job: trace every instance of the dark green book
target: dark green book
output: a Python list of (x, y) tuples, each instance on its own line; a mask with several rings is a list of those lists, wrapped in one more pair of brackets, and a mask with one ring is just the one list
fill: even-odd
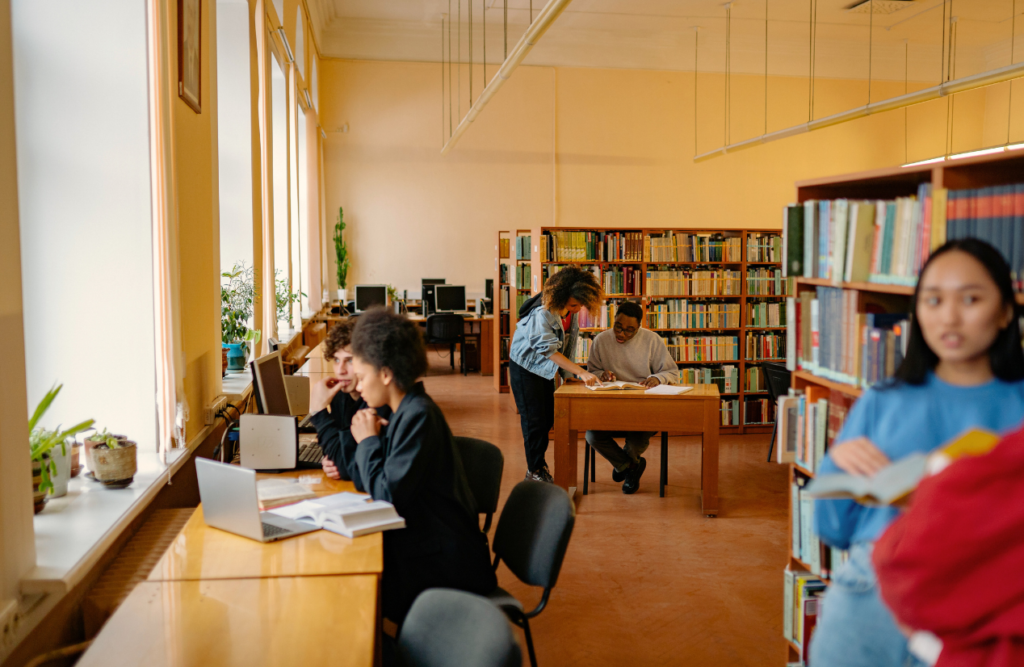
[(784, 233), (785, 237), (785, 250), (786, 256), (783, 264), (784, 276), (802, 277), (804, 273), (804, 219), (804, 207), (800, 205), (789, 205), (786, 209), (786, 216)]

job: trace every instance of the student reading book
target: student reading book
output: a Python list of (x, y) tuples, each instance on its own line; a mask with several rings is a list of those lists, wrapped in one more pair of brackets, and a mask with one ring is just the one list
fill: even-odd
[[(594, 337), (587, 366), (604, 382), (627, 381), (645, 389), (678, 382), (678, 366), (671, 356), (663, 339), (654, 332), (642, 327), (643, 311), (640, 305), (629, 300), (619, 304), (612, 329), (605, 331)], [(640, 479), (646, 468), (646, 459), (641, 455), (648, 449), (650, 438), (657, 432), (623, 431), (586, 431), (586, 441), (613, 465), (613, 481), (623, 483), (622, 492), (630, 495), (638, 490)], [(624, 438), (625, 448), (618, 445), (615, 438)]]
[(510, 347), (509, 382), (520, 416), (528, 469), (526, 479), (549, 482), (553, 481), (545, 460), (549, 433), (554, 424), (554, 378), (560, 368), (576, 375), (588, 385), (598, 384), (599, 378), (571, 361), (565, 343), (566, 337), (562, 318), (569, 314), (575, 315), (584, 306), (595, 311), (604, 296), (600, 284), (592, 273), (569, 265), (547, 279), (539, 305), (520, 315)]
[[(1019, 425), (1024, 415), (1024, 365), (1017, 309), (1008, 268), (998, 251), (976, 238), (951, 241), (935, 251), (922, 269), (912, 302), (914, 310), (906, 356), (892, 380), (866, 391), (853, 406), (833, 446), (818, 471), (822, 475), (840, 472), (868, 476), (916, 452), (928, 453), (969, 428), (982, 428), (1002, 433)], [(870, 556), (875, 542), (900, 511), (893, 507), (867, 507), (852, 500), (817, 500), (814, 511), (817, 532), (826, 544), (849, 550), (849, 560), (834, 572), (810, 648), (810, 664), (824, 666), (902, 667), (913, 662), (906, 639), (881, 598)]]
[[(417, 379), (427, 371), (426, 348), (418, 326), (402, 316), (377, 308), (361, 313), (352, 334), (353, 369), (358, 381), (357, 389), (367, 405), (352, 418), (351, 433), (356, 442), (355, 461), (364, 489), (375, 499), (392, 503), (407, 527), (383, 533), (384, 573), (382, 583), (383, 616), (400, 625), (416, 596), (425, 589), (437, 587), (453, 588), (484, 595), (493, 591), (497, 584), (486, 535), (480, 530), (476, 506), (459, 453), (444, 416)], [(385, 421), (376, 410), (389, 405), (392, 414)]]

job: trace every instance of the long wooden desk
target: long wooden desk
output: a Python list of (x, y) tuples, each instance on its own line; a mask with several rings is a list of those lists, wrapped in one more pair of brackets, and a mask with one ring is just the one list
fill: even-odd
[(720, 399), (717, 385), (696, 385), (691, 391), (677, 396), (649, 395), (641, 391), (617, 391), (597, 392), (589, 390), (582, 383), (568, 383), (557, 389), (555, 395), (554, 452), (554, 482), (565, 489), (577, 486), (577, 442), (580, 431), (590, 430), (627, 431), (668, 431), (678, 433), (702, 435), (701, 504), (703, 513), (710, 517), (718, 514), (718, 483)]

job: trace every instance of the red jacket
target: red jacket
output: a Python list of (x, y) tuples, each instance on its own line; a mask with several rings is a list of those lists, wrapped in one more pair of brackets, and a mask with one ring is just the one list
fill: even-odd
[(889, 527), (876, 544), (873, 557), (883, 599), (901, 622), (913, 628), (931, 631), (943, 641), (944, 648), (936, 667), (1012, 667), (1024, 665), (1024, 428), (1005, 437), (989, 455), (959, 460), (940, 473), (921, 482), (908, 511)]

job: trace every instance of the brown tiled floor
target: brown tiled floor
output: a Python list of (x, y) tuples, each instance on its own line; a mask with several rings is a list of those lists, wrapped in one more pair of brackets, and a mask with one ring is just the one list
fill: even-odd
[[(699, 441), (695, 438), (670, 438), (669, 483), (664, 499), (658, 497), (659, 458), (654, 448), (638, 494), (627, 497), (611, 479), (611, 465), (598, 458), (596, 489), (582, 501), (564, 565), (548, 606), (532, 625), (540, 666), (687, 665), (706, 667), (785, 665), (785, 648), (782, 636), (782, 570), (786, 562), (787, 520), (787, 473), (783, 467), (765, 462), (770, 435), (721, 437), (720, 476), (721, 513), (717, 519), (704, 518), (699, 507)], [(512, 397), (495, 393), (491, 377), (451, 375), (445, 359), (431, 351), (431, 371), (425, 382), (428, 391), (442, 408), (454, 434), (481, 438), (499, 446), (505, 455), (503, 497), (523, 478), (525, 467), (521, 433)], [(540, 592), (523, 585), (502, 565), (498, 582), (525, 602), (538, 601)]]

